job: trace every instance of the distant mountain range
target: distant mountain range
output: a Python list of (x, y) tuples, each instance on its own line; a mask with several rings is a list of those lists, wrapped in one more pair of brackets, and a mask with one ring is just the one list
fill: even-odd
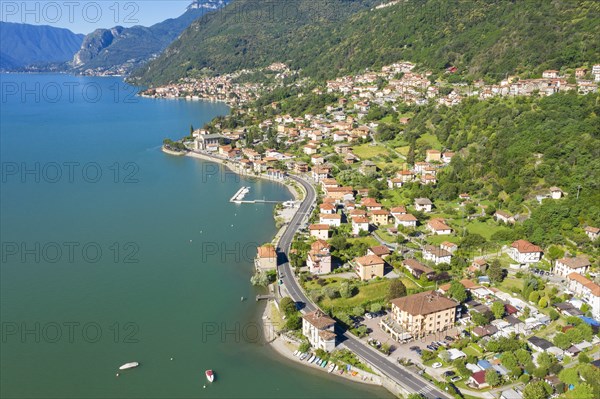
[(103, 73), (107, 72), (125, 74), (138, 67), (157, 56), (194, 21), (208, 12), (216, 10), (227, 4), (229, 0), (195, 0), (180, 17), (166, 20), (149, 27), (137, 26), (126, 28), (119, 26), (108, 29), (98, 29), (85, 37), (80, 49), (74, 56), (70, 64), (74, 71), (92, 73)]
[(99, 74), (126, 74), (157, 56), (195, 20), (226, 5), (231, 0), (194, 0), (180, 17), (166, 20), (149, 27), (135, 26), (128, 28), (118, 26), (108, 29), (99, 29), (87, 35), (75, 34), (67, 29), (44, 26), (0, 22), (0, 70), (21, 70), (25, 68), (37, 70), (52, 70), (59, 69), (78, 73)]
[(46, 26), (4, 22), (0, 22), (0, 70), (15, 70), (33, 64), (61, 63), (71, 60), (73, 56), (79, 49), (84, 39), (84, 35), (74, 33), (67, 29)]
[(488, 78), (497, 82), (510, 74), (538, 74), (545, 69), (570, 68), (597, 63), (600, 50), (598, 27), (600, 23), (600, 2), (580, 0), (549, 1), (545, 0), (500, 1), (486, 0), (417, 0), (384, 2), (341, 0), (291, 0), (283, 2), (236, 0), (224, 8), (223, 15), (235, 15), (235, 10), (270, 3), (275, 17), (251, 24), (243, 18), (215, 18), (202, 23), (194, 23), (155, 60), (133, 74), (139, 82), (152, 85), (170, 82), (186, 76), (196, 76), (206, 72), (226, 73), (245, 68), (265, 67), (274, 62), (283, 62), (303, 75), (321, 80), (354, 73), (370, 68), (376, 69), (400, 60), (413, 61), (440, 74), (450, 66), (458, 68), (456, 76), (468, 79)]

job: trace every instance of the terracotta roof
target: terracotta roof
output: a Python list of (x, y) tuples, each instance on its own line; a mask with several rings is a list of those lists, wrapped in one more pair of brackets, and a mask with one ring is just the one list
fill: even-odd
[(420, 293), (395, 299), (390, 302), (400, 309), (412, 315), (425, 315), (449, 309), (455, 308), (458, 304), (458, 303), (451, 299), (445, 297), (434, 291), (427, 291)]
[(430, 253), (435, 256), (442, 257), (450, 256), (453, 255), (449, 252), (441, 248), (430, 245), (426, 245), (422, 250)]
[(321, 251), (322, 249), (326, 249), (330, 248), (330, 246), (326, 241), (322, 240), (318, 240), (311, 244), (311, 249), (315, 251)]
[(410, 214), (403, 214), (395, 217), (400, 221), (418, 221), (418, 220), (414, 215)]
[(383, 264), (386, 262), (378, 256), (376, 255), (365, 255), (367, 256), (360, 257), (355, 259), (356, 263), (360, 264), (362, 266), (370, 266), (379, 264)]
[(405, 267), (411, 268), (409, 269), (420, 271), (427, 274), (434, 272), (434, 270), (416, 260), (417, 259), (406, 259), (402, 262)]
[(391, 209), (391, 213), (394, 214), (406, 214), (407, 212), (405, 207), (401, 206), (399, 207), (395, 207)]
[(437, 231), (444, 230), (451, 230), (451, 227), (446, 224), (443, 219), (435, 218), (436, 219), (432, 219), (428, 222), (428, 226)]
[(277, 256), (275, 248), (271, 245), (267, 245), (259, 247), (258, 248), (258, 257), (261, 258), (276, 258)]
[(427, 198), (416, 198), (415, 200), (415, 204), (422, 205), (432, 205), (432, 201)]
[(355, 209), (351, 211), (348, 213), (352, 216), (364, 216), (368, 213), (364, 210), (360, 209)]
[(353, 223), (369, 223), (369, 219), (365, 217), (360, 217), (361, 216), (357, 217), (353, 217), (352, 220)]
[(587, 288), (591, 291), (592, 295), (599, 297), (600, 297), (600, 286), (596, 284), (582, 275), (577, 273), (570, 273), (567, 277), (568, 279), (576, 281)]
[(374, 246), (369, 248), (372, 253), (373, 251), (373, 254), (378, 256), (387, 255), (391, 253), (390, 249), (386, 246), (384, 245), (380, 245), (378, 246)]
[(569, 258), (563, 258), (558, 260), (557, 262), (559, 262), (564, 265), (570, 268), (575, 269), (590, 266), (591, 264), (588, 258), (584, 256), (577, 256), (579, 257)]
[(309, 226), (309, 230), (329, 230), (329, 225), (325, 224), (312, 224)]
[(592, 233), (598, 233), (600, 232), (600, 228), (589, 226), (588, 225), (585, 229), (585, 231)]
[(336, 334), (334, 332), (326, 330), (323, 330), (319, 332), (319, 335), (323, 340), (328, 341), (332, 340), (336, 338)]
[(321, 214), (318, 216), (322, 219), (328, 219), (341, 220), (341, 215), (337, 214)]
[(374, 215), (389, 215), (390, 213), (390, 212), (384, 209), (380, 209), (382, 210), (375, 210), (371, 211), (371, 214)]
[(302, 318), (318, 329), (324, 329), (329, 327), (334, 324), (335, 324), (335, 320), (331, 318), (325, 314), (320, 310), (316, 310), (306, 314)]
[(320, 209), (323, 210), (334, 210), (337, 208), (330, 203), (324, 203), (320, 205)]
[(519, 253), (529, 253), (542, 252), (542, 248), (529, 242), (525, 240), (517, 240), (511, 244), (511, 247), (516, 248)]

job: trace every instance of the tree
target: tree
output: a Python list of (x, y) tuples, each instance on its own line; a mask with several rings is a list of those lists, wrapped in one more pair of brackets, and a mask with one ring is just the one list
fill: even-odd
[(382, 304), (378, 302), (374, 303), (373, 302), (370, 306), (370, 311), (374, 313), (377, 313), (381, 311), (382, 309)]
[(501, 384), (501, 378), (497, 372), (497, 371), (491, 368), (485, 371), (485, 380), (489, 385), (493, 387), (497, 386)]
[(505, 310), (504, 304), (500, 301), (497, 301), (492, 304), (491, 309), (492, 313), (493, 313), (495, 318), (498, 319), (502, 318), (504, 316)]
[(350, 298), (354, 295), (354, 291), (352, 286), (351, 286), (349, 282), (345, 281), (340, 284), (340, 289), (339, 289), (341, 297), (344, 298)]
[(471, 316), (471, 317), (473, 321), (476, 325), (481, 326), (488, 324), (490, 320), (489, 319), (485, 314), (474, 311)]
[(571, 368), (566, 368), (561, 371), (558, 375), (559, 380), (564, 383), (567, 384), (571, 385), (575, 385), (581, 382), (580, 375), (579, 377), (579, 373), (576, 368), (577, 367), (569, 367)]
[(452, 298), (459, 302), (463, 302), (468, 298), (468, 294), (465, 288), (460, 282), (456, 281), (452, 281), (452, 282), (448, 291), (448, 292)]
[(393, 299), (405, 296), (407, 294), (405, 285), (403, 283), (400, 279), (392, 279), (389, 286), (388, 291), (388, 293), (386, 299), (389, 301)]
[(363, 316), (365, 312), (365, 309), (361, 306), (357, 306), (352, 309), (352, 314), (355, 316)]
[(547, 307), (548, 305), (548, 299), (546, 297), (541, 297), (538, 303), (538, 306), (543, 309)]
[(288, 330), (297, 330), (301, 328), (302, 326), (302, 320), (298, 311), (289, 315), (286, 320), (285, 327)]
[(565, 252), (563, 249), (557, 246), (553, 245), (551, 245), (546, 252), (546, 256), (551, 260), (553, 261), (557, 259), (561, 258), (564, 256)]
[(297, 310), (295, 302), (289, 297), (286, 297), (282, 298), (279, 304), (280, 309), (281, 309), (286, 316), (286, 317), (296, 312), (297, 312)]
[(305, 340), (298, 348), (298, 349), (301, 353), (305, 353), (309, 351), (311, 347), (310, 343), (306, 341)]
[(566, 392), (565, 397), (569, 399), (592, 399), (596, 397), (594, 391), (593, 387), (589, 384), (584, 382), (580, 384), (576, 385), (574, 389)]
[(591, 360), (589, 356), (585, 353), (581, 353), (580, 355), (579, 353), (578, 359), (579, 363), (585, 364), (590, 363)]
[(521, 365), (525, 365), (526, 364), (532, 360), (532, 356), (530, 352), (525, 349), (518, 349), (515, 353), (516, 356), (518, 360)]
[(523, 393), (523, 399), (547, 399), (552, 392), (552, 389), (550, 385), (544, 381), (534, 381), (525, 386)]
[(495, 283), (499, 283), (503, 281), (505, 276), (504, 270), (502, 268), (499, 260), (498, 259), (494, 259), (490, 264), (487, 271), (487, 274), (491, 281)]

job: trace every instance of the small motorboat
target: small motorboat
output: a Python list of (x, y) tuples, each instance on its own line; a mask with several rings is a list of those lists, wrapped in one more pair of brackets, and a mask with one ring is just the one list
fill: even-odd
[(300, 360), (302, 361), (309, 355), (306, 353), (302, 353), (300, 357)]
[(215, 376), (213, 371), (211, 370), (206, 370), (205, 373), (207, 380), (212, 383), (214, 380)]
[(297, 356), (299, 353), (299, 351), (297, 350), (292, 354), (295, 356)]
[(328, 369), (328, 373), (333, 373), (331, 372), (335, 371), (336, 367), (337, 367), (335, 363), (332, 363)]
[(322, 368), (325, 368), (328, 363), (329, 362), (325, 360), (321, 365)]
[(308, 363), (312, 363), (314, 360), (316, 356), (314, 355), (312, 355), (307, 361)]
[(321, 361), (322, 360), (318, 357), (317, 357), (314, 362), (314, 363), (318, 365)]
[(120, 369), (118, 370), (125, 370), (135, 368), (139, 366), (139, 363), (137, 362), (132, 362), (124, 364), (118, 368)]

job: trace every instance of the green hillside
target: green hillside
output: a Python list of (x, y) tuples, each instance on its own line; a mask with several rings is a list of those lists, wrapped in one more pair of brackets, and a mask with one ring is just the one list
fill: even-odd
[[(424, 186), (420, 194), (449, 201), (464, 192), (475, 194), (496, 204), (498, 209), (522, 210), (522, 204), (530, 200), (531, 218), (525, 223), (526, 235), (538, 243), (562, 242), (561, 234), (587, 222), (594, 226), (600, 223), (600, 95), (582, 96), (570, 93), (541, 98), (523, 97), (483, 101), (469, 100), (453, 108), (429, 107), (418, 112), (400, 137), (422, 153), (425, 148), (419, 148), (418, 138), (426, 134), (434, 134), (445, 149), (458, 151), (451, 164), (440, 174), (438, 187), (434, 190)], [(559, 186), (567, 195), (561, 201), (549, 201), (538, 207), (534, 198), (536, 194), (547, 194), (549, 186)]]
[(376, 2), (340, 0), (326, 1), (291, 1), (296, 5), (294, 17), (285, 17), (288, 2), (259, 2), (255, 4), (274, 4), (271, 18), (261, 17), (255, 24), (239, 10), (249, 5), (248, 0), (237, 0), (213, 18), (195, 23), (158, 59), (137, 74), (146, 82), (164, 82), (195, 74), (204, 69), (219, 73), (264, 66), (274, 62), (286, 62), (294, 69), (302, 69), (304, 75), (320, 79), (330, 78), (370, 68), (375, 69), (399, 60), (411, 60), (439, 72), (450, 65), (457, 66), (465, 78), (487, 77), (496, 81), (513, 72), (537, 73), (550, 68), (557, 69), (599, 62), (600, 40), (597, 28), (600, 24), (600, 3), (592, 0), (530, 0), (508, 1), (486, 0), (411, 0), (380, 9), (366, 8)]

